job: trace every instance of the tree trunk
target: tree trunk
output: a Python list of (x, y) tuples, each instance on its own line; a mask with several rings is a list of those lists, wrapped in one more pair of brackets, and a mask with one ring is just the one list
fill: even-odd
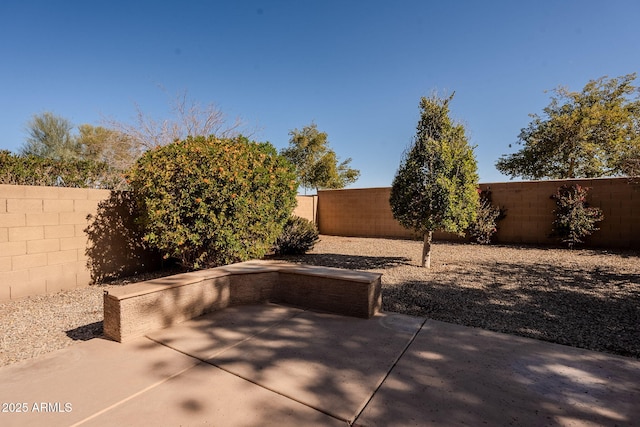
[(425, 233), (424, 240), (422, 256), (422, 267), (425, 267), (430, 269), (430, 258), (432, 235), (432, 231), (427, 231), (429, 232)]

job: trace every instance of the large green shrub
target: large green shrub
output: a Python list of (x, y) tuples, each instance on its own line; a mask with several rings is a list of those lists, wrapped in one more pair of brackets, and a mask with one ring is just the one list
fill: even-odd
[(268, 143), (254, 143), (241, 136), (231, 139), (223, 139), (198, 137), (176, 142), (147, 152), (137, 162), (128, 176), (131, 186), (143, 208), (140, 221), (145, 231), (144, 238), (148, 244), (159, 249), (166, 258), (175, 257), (186, 267), (196, 269), (231, 263), (264, 256), (281, 232), (294, 207), (297, 188), (293, 167)]
[(604, 217), (601, 209), (594, 207), (589, 207), (586, 201), (588, 189), (577, 184), (571, 185), (564, 185), (558, 188), (557, 192), (552, 197), (557, 205), (554, 211), (555, 217), (553, 224), (552, 236), (559, 238), (571, 248), (577, 243), (583, 243), (583, 238), (591, 234), (599, 229), (596, 224), (604, 219)]
[(282, 233), (277, 239), (274, 245), (274, 252), (279, 255), (286, 255), (303, 254), (312, 249), (319, 238), (319, 233), (315, 224), (307, 219), (296, 216), (292, 216), (286, 223)]

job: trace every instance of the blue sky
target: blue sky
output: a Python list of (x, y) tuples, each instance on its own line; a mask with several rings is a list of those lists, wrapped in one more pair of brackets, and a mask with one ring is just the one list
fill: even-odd
[(137, 103), (144, 112), (159, 119), (167, 116), (171, 98), (184, 91), (201, 104), (214, 103), (231, 118), (241, 117), (259, 141), (269, 141), (279, 149), (288, 146), (289, 132), (313, 122), (328, 135), (330, 143), (341, 159), (349, 157), (362, 174), (352, 188), (390, 186), (405, 149), (411, 143), (419, 115), (419, 97), (456, 91), (451, 108), (452, 116), (466, 125), (470, 142), (475, 145), (481, 183), (509, 180), (493, 167), (499, 156), (518, 150), (517, 135), (530, 122), (529, 113), (540, 113), (550, 100), (548, 91), (561, 85), (577, 91), (589, 80), (606, 75), (613, 77), (640, 71), (640, 4), (637, 0), (579, 1), (558, 0), (520, 1), (362, 1), (156, 1), (55, 1), (3, 0), (0, 4), (0, 149), (18, 150), (25, 138), (25, 124), (35, 114), (50, 110), (77, 125), (84, 123), (99, 125), (105, 116), (132, 122)]

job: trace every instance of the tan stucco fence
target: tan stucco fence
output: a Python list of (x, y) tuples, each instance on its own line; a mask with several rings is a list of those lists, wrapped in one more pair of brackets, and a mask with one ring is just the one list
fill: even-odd
[[(498, 231), (492, 240), (501, 243), (550, 244), (556, 243), (550, 236), (554, 214), (555, 204), (551, 197), (561, 185), (573, 183), (589, 188), (587, 202), (592, 206), (601, 208), (605, 218), (599, 225), (600, 229), (587, 239), (586, 246), (614, 248), (631, 248), (640, 249), (640, 183), (626, 178), (598, 179), (555, 180), (480, 184), (481, 189), (490, 191), (493, 205), (506, 209), (506, 217), (498, 223)], [(389, 204), (390, 187), (378, 188), (318, 191), (318, 210), (317, 214), (319, 230), (323, 234), (345, 236), (410, 238), (413, 234), (399, 225), (393, 218)], [(434, 238), (457, 240), (456, 236), (436, 232)]]
[[(96, 214), (99, 203), (112, 197), (109, 190), (4, 185), (0, 185), (0, 301), (88, 286), (92, 280), (87, 265), (87, 216)], [(317, 222), (321, 234), (373, 237), (412, 237), (411, 233), (404, 229), (393, 219), (388, 201), (390, 188), (357, 189), (319, 191), (317, 196), (298, 196), (298, 205), (294, 214)], [(537, 181), (481, 184), (481, 188), (491, 190), (494, 204), (507, 209), (506, 218), (500, 222), (495, 241), (503, 243), (553, 244), (549, 236), (555, 203), (549, 198), (564, 181)], [(631, 182), (625, 178), (568, 181), (591, 188), (588, 199), (591, 205), (602, 208), (605, 218), (598, 231), (587, 240), (590, 246), (617, 248), (640, 248), (640, 184)], [(447, 238), (452, 237), (440, 232), (436, 237)], [(128, 257), (128, 263), (137, 259)], [(121, 247), (112, 250), (122, 252)]]

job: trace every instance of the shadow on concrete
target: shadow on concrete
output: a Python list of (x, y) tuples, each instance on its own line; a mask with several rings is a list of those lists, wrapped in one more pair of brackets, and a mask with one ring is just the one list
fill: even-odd
[[(248, 407), (243, 408), (268, 425), (322, 425), (323, 421), (268, 402), (249, 399), (256, 389), (249, 390), (253, 385), (313, 408), (338, 420), (356, 426), (457, 425), (559, 425), (570, 424), (619, 425), (630, 423), (640, 415), (635, 403), (637, 398), (638, 362), (602, 353), (586, 353), (578, 349), (551, 345), (537, 341), (429, 320), (420, 331), (422, 319), (399, 315), (397, 319), (383, 316), (365, 320), (276, 306), (240, 306), (204, 316), (157, 334), (154, 339), (185, 354), (192, 355), (246, 382)], [(180, 378), (180, 392), (164, 403), (174, 411), (205, 416), (217, 393), (238, 393), (238, 389), (217, 389), (210, 377), (216, 371), (199, 364), (194, 372)], [(151, 392), (138, 407), (168, 392)], [(159, 371), (163, 366), (151, 365), (150, 372)], [(272, 310), (284, 310), (280, 316), (274, 316)]]
[[(243, 306), (230, 308), (195, 319), (177, 327), (151, 334), (151, 338), (180, 352), (194, 356), (235, 376), (343, 421), (353, 421), (366, 404), (418, 331), (424, 319), (394, 314), (381, 315), (371, 319), (361, 319), (268, 304), (261, 306)], [(209, 396), (185, 396), (175, 405), (192, 410), (206, 406)], [(264, 419), (272, 418), (271, 408), (255, 407), (254, 411), (265, 411)]]

